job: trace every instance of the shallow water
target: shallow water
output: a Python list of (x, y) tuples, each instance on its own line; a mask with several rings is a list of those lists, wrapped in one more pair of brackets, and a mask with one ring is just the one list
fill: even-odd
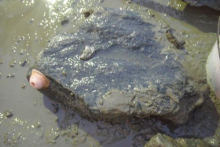
[[(198, 136), (202, 138), (215, 136), (215, 138), (220, 139), (215, 135), (215, 129), (220, 131), (219, 122), (214, 123), (217, 125), (208, 132), (197, 132), (182, 133), (181, 131), (188, 128), (184, 126), (174, 126), (174, 130), (167, 129), (167, 124), (162, 123), (155, 118), (151, 120), (142, 120), (137, 122), (145, 126), (145, 130), (140, 131), (134, 121), (118, 124), (107, 124), (104, 122), (97, 122), (82, 118), (73, 112), (67, 110), (63, 110), (61, 106), (51, 101), (40, 93), (30, 87), (26, 77), (27, 70), (34, 64), (34, 58), (41, 50), (47, 46), (47, 42), (55, 35), (64, 32), (73, 32), (81, 23), (83, 19), (83, 12), (97, 6), (125, 9), (136, 11), (141, 15), (148, 15), (150, 20), (151, 19), (163, 27), (169, 26), (185, 35), (186, 47), (189, 55), (185, 60), (185, 65), (195, 78), (199, 76), (205, 78), (205, 65), (207, 57), (215, 41), (217, 24), (217, 17), (220, 13), (207, 8), (197, 8), (186, 5), (183, 1), (167, 0), (161, 2), (158, 0), (152, 2), (148, 0), (133, 0), (131, 4), (124, 0), (91, 0), (87, 1), (83, 0), (20, 0), (14, 1), (0, 0), (0, 73), (0, 146), (12, 145), (25, 147), (26, 146), (102, 146), (143, 146), (152, 136), (158, 132), (163, 132), (173, 137), (192, 136)], [(67, 24), (61, 25), (63, 20), (70, 20)], [(8, 111), (12, 111), (13, 116), (5, 116), (11, 113)], [(212, 116), (217, 117), (218, 113)], [(155, 126), (155, 128), (150, 127)]]

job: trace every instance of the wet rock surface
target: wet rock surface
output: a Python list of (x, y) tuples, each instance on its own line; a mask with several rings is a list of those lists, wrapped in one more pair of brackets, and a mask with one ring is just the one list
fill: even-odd
[(210, 145), (204, 141), (200, 139), (198, 139), (195, 143), (195, 140), (187, 140), (183, 142), (181, 142), (182, 140), (180, 139), (176, 140), (166, 135), (158, 133), (158, 134), (151, 138), (151, 140), (144, 146), (147, 147), (170, 147), (187, 146), (198, 146), (209, 147)]
[(83, 115), (97, 119), (112, 120), (119, 120), (131, 116), (140, 117), (159, 116), (162, 118), (170, 120), (175, 123), (183, 124), (187, 121), (191, 112), (196, 108), (201, 105), (207, 97), (207, 87), (206, 83), (196, 81), (189, 76), (182, 65), (182, 61), (186, 53), (185, 51), (177, 49), (166, 37), (166, 31), (156, 25), (144, 21), (134, 12), (99, 8), (91, 14), (74, 34), (62, 34), (57, 36), (52, 39), (48, 47), (37, 56), (34, 68), (40, 71), (48, 77), (50, 81), (49, 88), (41, 90), (41, 92), (58, 102), (62, 103), (65, 107), (78, 110)]
[(193, 6), (198, 6), (198, 7), (202, 6), (206, 6), (216, 10), (220, 11), (220, 1), (218, 0), (183, 0)]

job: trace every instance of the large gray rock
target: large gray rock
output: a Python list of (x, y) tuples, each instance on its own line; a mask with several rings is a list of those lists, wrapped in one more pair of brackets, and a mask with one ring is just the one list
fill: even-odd
[(190, 114), (194, 109), (202, 104), (207, 94), (207, 84), (201, 83), (195, 81), (189, 77), (181, 62), (185, 55), (184, 50), (179, 50), (172, 44), (168, 41), (164, 30), (157, 26), (144, 21), (133, 12), (99, 8), (92, 13), (74, 34), (62, 34), (53, 38), (49, 44), (48, 48), (44, 49), (36, 58), (36, 62), (34, 68), (40, 71), (47, 76), (50, 81), (50, 88), (39, 90), (52, 99), (63, 104), (66, 107), (79, 111), (81, 115), (87, 116), (97, 119), (112, 120), (116, 121), (133, 116), (140, 117), (159, 116), (177, 123), (185, 123), (188, 119)]
[(183, 0), (193, 6), (199, 6), (197, 7), (203, 6), (207, 6), (211, 8), (219, 11), (220, 9), (220, 0)]

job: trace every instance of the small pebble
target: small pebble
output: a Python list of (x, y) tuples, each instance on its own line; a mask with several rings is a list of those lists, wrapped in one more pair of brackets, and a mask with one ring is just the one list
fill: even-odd
[(37, 122), (35, 125), (36, 128), (40, 128), (41, 126), (40, 122)]
[(22, 66), (25, 66), (27, 62), (27, 59), (26, 59), (23, 61), (22, 61), (18, 63)]
[(8, 74), (7, 77), (8, 78), (12, 77), (12, 79), (15, 75), (15, 73), (11, 73), (13, 74)]
[(22, 88), (24, 89), (25, 88), (25, 84), (22, 84), (21, 87)]
[(5, 111), (5, 115), (8, 119), (9, 118), (13, 116), (12, 110), (8, 111)]
[(11, 75), (12, 79), (15, 75), (15, 73), (12, 73)]
[(34, 21), (33, 17), (30, 21), (29, 19), (29, 23), (32, 23)]
[(64, 69), (62, 72), (62, 73), (64, 76), (68, 76), (67, 75), (65, 71)]
[(5, 61), (0, 61), (0, 64), (3, 64), (4, 62)]
[(103, 105), (103, 101), (102, 98), (99, 102), (100, 105)]
[(10, 64), (10, 67), (14, 67), (14, 64)]
[(11, 74), (9, 74), (8, 73), (7, 78), (11, 77)]
[(24, 51), (20, 51), (19, 54), (22, 55), (23, 55)]
[(85, 46), (85, 49), (84, 49), (82, 54), (79, 56), (81, 60), (86, 60), (90, 59), (95, 52), (96, 51), (94, 47), (92, 46)]

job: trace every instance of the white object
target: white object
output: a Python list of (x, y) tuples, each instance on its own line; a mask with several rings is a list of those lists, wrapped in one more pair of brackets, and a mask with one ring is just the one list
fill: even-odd
[(206, 65), (207, 79), (208, 83), (212, 89), (215, 93), (217, 98), (220, 100), (220, 62), (218, 50), (217, 43), (217, 41), (216, 41), (208, 57)]

